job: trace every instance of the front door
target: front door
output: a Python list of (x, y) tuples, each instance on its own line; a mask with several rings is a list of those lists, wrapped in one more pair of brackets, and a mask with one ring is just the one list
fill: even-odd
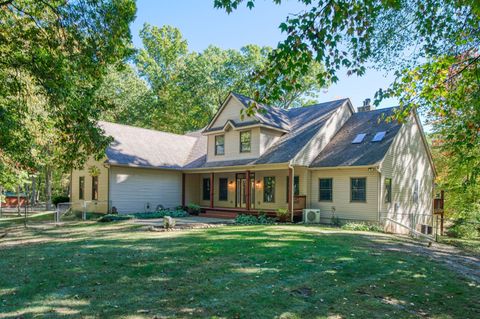
[[(247, 181), (245, 173), (237, 173), (236, 176), (236, 208), (246, 208), (247, 198)], [(250, 207), (253, 208), (255, 201), (255, 174), (251, 172), (250, 181)]]

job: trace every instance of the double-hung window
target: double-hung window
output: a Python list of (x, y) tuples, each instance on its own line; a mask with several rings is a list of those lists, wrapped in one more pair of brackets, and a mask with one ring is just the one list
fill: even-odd
[(264, 177), (264, 202), (268, 203), (272, 203), (275, 202), (275, 177)]
[(333, 199), (333, 179), (331, 178), (322, 178), (320, 179), (319, 180), (319, 201), (332, 201)]
[(240, 152), (243, 153), (250, 152), (251, 150), (251, 131), (243, 131), (241, 132), (240, 133)]
[(225, 140), (224, 135), (218, 135), (216, 136), (215, 137), (215, 155), (224, 155), (225, 153)]
[(363, 178), (351, 178), (351, 202), (366, 202), (366, 178), (362, 177)]
[(210, 200), (210, 180), (209, 178), (205, 178), (203, 179), (202, 188), (202, 199), (205, 200)]
[(219, 181), (219, 201), (227, 201), (228, 199), (228, 178), (220, 178)]

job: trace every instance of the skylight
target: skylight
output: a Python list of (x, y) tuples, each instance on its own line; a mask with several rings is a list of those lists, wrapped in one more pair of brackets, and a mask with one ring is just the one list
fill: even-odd
[(386, 134), (386, 132), (384, 131), (379, 131), (381, 132), (377, 132), (374, 137), (373, 136), (372, 142), (378, 142), (382, 141)]
[(352, 142), (352, 144), (357, 144), (361, 143), (364, 139), (366, 135), (365, 133), (361, 133), (357, 135), (356, 136)]

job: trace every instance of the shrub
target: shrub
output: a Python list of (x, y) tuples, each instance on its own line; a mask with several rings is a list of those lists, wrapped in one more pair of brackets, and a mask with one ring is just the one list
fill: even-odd
[(52, 205), (53, 203), (56, 207), (59, 203), (66, 203), (70, 201), (69, 197), (64, 195), (55, 195), (57, 196), (53, 196), (52, 201)]
[(196, 215), (200, 214), (201, 208), (199, 205), (193, 203), (189, 203), (187, 206), (187, 210), (189, 214)]
[(460, 218), (455, 220), (452, 226), (448, 230), (448, 235), (452, 237), (470, 239), (476, 238), (480, 237), (480, 223), (474, 220), (465, 218)]
[(131, 214), (136, 218), (141, 219), (145, 219), (162, 218), (166, 216), (175, 217), (175, 218), (188, 216), (188, 214), (183, 210), (172, 210), (164, 209), (166, 210), (161, 210), (154, 212), (142, 212)]
[(283, 222), (288, 220), (289, 215), (289, 211), (287, 209), (283, 208), (279, 208), (278, 210), (277, 208), (276, 215), (278, 220)]
[(270, 218), (263, 214), (262, 214), (258, 216), (259, 217), (251, 215), (241, 214), (235, 218), (235, 224), (248, 225), (268, 224), (272, 224), (276, 221), (275, 220), (274, 218)]
[(380, 226), (376, 224), (360, 223), (349, 222), (349, 223), (344, 224), (341, 228), (345, 230), (360, 231), (366, 231), (383, 232), (383, 228)]
[(131, 215), (120, 215), (112, 214), (108, 214), (103, 216), (96, 221), (101, 222), (107, 222), (122, 221), (132, 219), (135, 217)]
[(337, 216), (332, 216), (331, 219), (331, 223), (333, 226), (340, 227), (341, 225), (341, 223), (340, 218), (336, 217)]

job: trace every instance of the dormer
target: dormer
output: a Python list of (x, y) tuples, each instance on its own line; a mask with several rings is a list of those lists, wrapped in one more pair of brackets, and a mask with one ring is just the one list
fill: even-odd
[(218, 161), (259, 158), (265, 151), (283, 135), (289, 132), (290, 126), (288, 117), (283, 110), (258, 104), (259, 110), (252, 116), (248, 116), (241, 112), (255, 102), (249, 98), (239, 94), (234, 93), (230, 93), (216, 114), (202, 133), (208, 137), (207, 158), (207, 162)]

